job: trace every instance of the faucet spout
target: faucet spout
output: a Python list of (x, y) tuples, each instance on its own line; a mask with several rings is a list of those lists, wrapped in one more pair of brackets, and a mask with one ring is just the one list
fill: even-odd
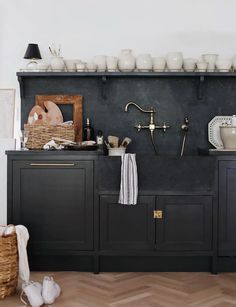
[(128, 102), (125, 107), (125, 112), (127, 112), (129, 107), (129, 106), (133, 105), (134, 106), (142, 112), (145, 113), (154, 113), (157, 112), (153, 109), (155, 108), (151, 108), (150, 110), (145, 110), (140, 107), (140, 106), (133, 102)]

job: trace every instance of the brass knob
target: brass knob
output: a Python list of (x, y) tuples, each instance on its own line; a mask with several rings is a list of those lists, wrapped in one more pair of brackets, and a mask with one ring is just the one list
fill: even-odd
[(153, 218), (156, 219), (162, 219), (163, 217), (163, 211), (161, 210), (154, 210), (153, 213)]

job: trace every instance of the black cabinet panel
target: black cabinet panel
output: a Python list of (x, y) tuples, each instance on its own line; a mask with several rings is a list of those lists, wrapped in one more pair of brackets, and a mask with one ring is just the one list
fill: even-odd
[(208, 196), (165, 196), (161, 197), (157, 197), (157, 204), (156, 206), (157, 210), (162, 210), (163, 214), (163, 219), (156, 219), (157, 222), (156, 227), (157, 249), (169, 251), (179, 251), (210, 250), (212, 247), (212, 198)]
[(30, 245), (31, 251), (68, 250), (89, 250), (93, 249), (93, 161), (67, 161), (59, 162), (45, 161), (34, 163), (27, 161), (13, 161), (13, 221), (16, 225), (20, 223), (28, 227), (30, 234)]
[(219, 164), (219, 254), (223, 256), (232, 255), (236, 255), (236, 161), (220, 161)]
[(108, 196), (104, 195), (100, 197), (100, 248), (103, 250), (155, 250), (155, 221), (153, 218), (153, 211), (155, 208), (155, 196), (143, 196), (139, 197), (138, 204), (133, 206), (118, 204), (118, 196)]

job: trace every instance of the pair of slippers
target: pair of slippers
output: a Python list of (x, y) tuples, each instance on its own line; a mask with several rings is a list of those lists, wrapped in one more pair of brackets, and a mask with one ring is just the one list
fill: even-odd
[(53, 304), (56, 299), (60, 295), (61, 291), (60, 286), (54, 281), (52, 277), (45, 276), (42, 283), (30, 281), (31, 282), (24, 282), (22, 285), (22, 289), (21, 300), (24, 304), (28, 305), (27, 304), (23, 297), (26, 296), (29, 302), (32, 307), (39, 307), (45, 304), (49, 305)]

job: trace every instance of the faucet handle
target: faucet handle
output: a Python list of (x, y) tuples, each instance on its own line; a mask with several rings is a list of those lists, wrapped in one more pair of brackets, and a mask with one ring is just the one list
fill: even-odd
[(139, 121), (138, 125), (133, 126), (138, 130), (139, 133), (141, 131), (142, 127), (141, 123)]

